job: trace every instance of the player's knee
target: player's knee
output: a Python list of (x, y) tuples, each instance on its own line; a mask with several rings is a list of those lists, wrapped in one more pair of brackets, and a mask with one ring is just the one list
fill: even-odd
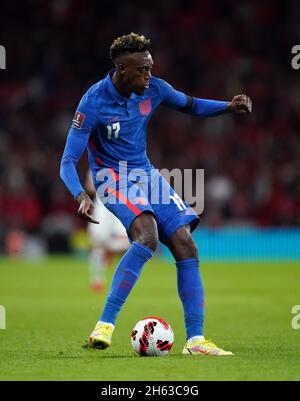
[(153, 235), (146, 235), (141, 237), (136, 241), (142, 244), (150, 249), (151, 249), (154, 253), (157, 248), (158, 244), (158, 235), (157, 237), (154, 233)]
[(174, 257), (177, 261), (186, 259), (191, 258), (198, 258), (198, 249), (191, 235), (189, 228), (182, 227), (173, 235), (168, 244), (168, 246)]
[(199, 257), (198, 252), (198, 248), (191, 235), (190, 234), (190, 239), (187, 245), (188, 252), (190, 253), (191, 257), (197, 258)]
[(142, 213), (133, 223), (130, 232), (131, 237), (134, 241), (139, 243), (149, 248), (154, 252), (157, 248), (159, 241), (157, 225), (155, 218), (150, 214), (146, 213)]
[(188, 238), (185, 237), (180, 239), (179, 245), (177, 251), (177, 258), (181, 260), (189, 258), (198, 258), (198, 249), (194, 241), (191, 236), (190, 234)]

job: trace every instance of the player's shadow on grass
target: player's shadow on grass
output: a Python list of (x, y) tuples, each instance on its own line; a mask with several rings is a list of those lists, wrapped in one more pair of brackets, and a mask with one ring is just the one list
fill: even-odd
[[(139, 357), (138, 355), (132, 354), (134, 355), (101, 355), (101, 359), (126, 359), (124, 358), (131, 359), (147, 359), (151, 358), (158, 359), (165, 359), (165, 357), (151, 356), (147, 356)], [(181, 354), (182, 353), (178, 353), (176, 354), (168, 355), (167, 357), (168, 359), (173, 358), (183, 357), (183, 359), (187, 359), (187, 357), (186, 356)]]
[[(130, 359), (134, 358), (142, 358), (136, 355), (133, 353), (129, 355), (117, 355), (115, 354), (111, 355), (106, 353), (105, 354), (103, 350), (94, 348), (92, 347), (87, 343), (83, 345), (82, 344), (82, 349), (86, 350), (85, 351), (97, 354), (103, 359), (115, 359), (126, 358)], [(175, 353), (175, 352), (171, 354), (167, 354), (168, 358), (172, 358), (180, 356), (184, 356), (179, 352)], [(157, 356), (142, 356), (143, 359), (153, 358), (157, 358)]]

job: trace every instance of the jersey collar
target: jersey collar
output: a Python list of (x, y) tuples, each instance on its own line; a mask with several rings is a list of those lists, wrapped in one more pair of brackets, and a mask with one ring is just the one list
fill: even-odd
[(109, 93), (112, 96), (115, 101), (121, 105), (122, 105), (129, 99), (127, 99), (119, 94), (119, 93), (115, 87), (112, 82), (112, 76), (114, 75), (115, 69), (111, 69), (113, 70), (110, 70), (106, 78), (107, 86)]

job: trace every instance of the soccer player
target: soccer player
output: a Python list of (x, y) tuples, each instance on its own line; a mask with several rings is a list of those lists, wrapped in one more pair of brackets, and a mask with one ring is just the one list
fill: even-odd
[(98, 292), (102, 291), (106, 283), (106, 272), (113, 256), (118, 253), (125, 252), (130, 246), (125, 228), (117, 217), (109, 211), (97, 197), (95, 197), (96, 194), (95, 189), (90, 171), (88, 171), (85, 187), (87, 192), (94, 200), (94, 216), (101, 224), (88, 223), (87, 230), (91, 245), (89, 258), (90, 262), (90, 281), (91, 287), (94, 291)]
[[(126, 229), (131, 245), (120, 261), (115, 271), (109, 294), (99, 319), (89, 338), (90, 347), (104, 349), (110, 346), (117, 316), (141, 273), (144, 264), (153, 256), (159, 241), (168, 246), (176, 262), (178, 293), (183, 306), (186, 334), (186, 343), (183, 349), (183, 355), (232, 355), (231, 351), (225, 351), (204, 337), (203, 327), (204, 317), (204, 292), (200, 273), (198, 251), (191, 234), (199, 222), (199, 218), (190, 206), (180, 198), (151, 164), (146, 153), (146, 129), (150, 118), (160, 104), (192, 115), (206, 117), (234, 112), (246, 114), (251, 112), (252, 106), (250, 98), (244, 94), (235, 96), (231, 101), (219, 101), (202, 99), (189, 96), (177, 90), (160, 78), (152, 76), (153, 61), (149, 51), (150, 41), (142, 35), (132, 33), (116, 39), (110, 47), (110, 55), (115, 68), (102, 80), (93, 85), (82, 98), (75, 113), (72, 126), (69, 133), (61, 163), (60, 175), (70, 191), (79, 204), (78, 212), (81, 217), (93, 223), (98, 223), (93, 216), (93, 202), (81, 186), (75, 166), (87, 146), (90, 165), (97, 193), (107, 208), (120, 219)], [(132, 174), (138, 168), (140, 180), (136, 174)]]

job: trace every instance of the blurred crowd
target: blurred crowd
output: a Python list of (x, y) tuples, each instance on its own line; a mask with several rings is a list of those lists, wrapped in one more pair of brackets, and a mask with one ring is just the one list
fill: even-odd
[[(201, 225), (217, 227), (228, 225), (295, 226), (300, 224), (300, 72), (291, 69), (291, 49), (294, 44), (300, 44), (299, 16), (300, 6), (296, 0), (287, 2), (243, 0), (236, 2), (222, 0), (198, 1), (175, 0), (114, 2), (105, 1), (56, 0), (43, 2), (35, 0), (19, 2), (12, 0), (1, 5), (0, 44), (6, 47), (8, 69), (0, 71), (0, 226), (2, 245), (17, 228), (33, 234), (70, 231), (83, 224), (76, 215), (77, 206), (59, 178), (59, 165), (66, 138), (75, 109), (83, 93), (95, 82), (103, 78), (112, 66), (108, 56), (109, 46), (116, 37), (132, 31), (150, 37), (155, 65), (153, 74), (162, 77), (178, 89), (197, 97), (227, 100), (240, 93), (247, 93), (253, 99), (253, 112), (251, 116), (226, 116), (203, 120), (160, 107), (150, 124), (148, 131), (148, 151), (153, 164), (159, 168), (201, 168), (205, 170), (205, 205)], [(85, 155), (78, 165), (79, 176), (84, 179), (88, 167)]]

